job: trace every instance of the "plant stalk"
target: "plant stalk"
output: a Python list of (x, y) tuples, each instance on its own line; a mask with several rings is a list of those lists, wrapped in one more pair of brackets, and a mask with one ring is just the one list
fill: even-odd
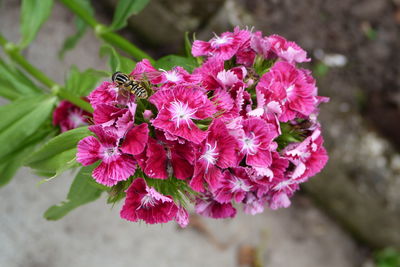
[(146, 58), (152, 63), (154, 63), (154, 59), (149, 55), (145, 52), (139, 48), (123, 37), (113, 32), (107, 27), (100, 23), (82, 7), (74, 1), (68, 0), (58, 0), (69, 9), (77, 16), (87, 23), (95, 32), (97, 37), (110, 44), (122, 50), (126, 53), (131, 56), (138, 61)]
[(20, 52), (18, 46), (14, 44), (7, 41), (0, 32), (0, 45), (3, 49), (6, 54), (16, 63), (21, 67), (33, 77), (44, 85), (50, 88), (59, 98), (67, 100), (79, 107), (89, 112), (93, 112), (93, 109), (90, 104), (78, 97), (71, 94), (67, 91), (61, 86), (47, 76), (40, 70), (34, 66), (23, 57)]

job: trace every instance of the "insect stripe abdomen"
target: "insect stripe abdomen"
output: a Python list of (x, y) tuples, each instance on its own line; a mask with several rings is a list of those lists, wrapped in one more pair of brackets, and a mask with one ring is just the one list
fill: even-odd
[(119, 84), (124, 84), (128, 82), (129, 82), (129, 76), (120, 72), (117, 72), (113, 74), (112, 78), (113, 82), (115, 82)]

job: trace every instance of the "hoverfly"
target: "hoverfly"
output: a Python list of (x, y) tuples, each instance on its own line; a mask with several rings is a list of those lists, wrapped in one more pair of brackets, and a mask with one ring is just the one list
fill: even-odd
[(148, 95), (147, 90), (143, 87), (139, 81), (134, 79), (135, 78), (131, 76), (117, 71), (112, 76), (112, 81), (117, 84), (119, 90), (120, 90), (121, 94), (131, 93), (137, 97), (138, 98), (144, 99), (148, 97)]

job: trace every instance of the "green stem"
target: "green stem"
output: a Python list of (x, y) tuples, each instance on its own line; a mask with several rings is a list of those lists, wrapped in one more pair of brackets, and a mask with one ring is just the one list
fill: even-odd
[(68, 92), (54, 81), (47, 76), (40, 70), (34, 66), (29, 62), (21, 55), (18, 47), (14, 44), (9, 42), (0, 33), (0, 45), (8, 56), (16, 63), (19, 65), (27, 72), (37, 80), (47, 87), (51, 88), (54, 93), (59, 97), (63, 99), (67, 100), (85, 110), (89, 112), (93, 112), (93, 109), (90, 104), (80, 98), (73, 95)]
[(119, 35), (113, 32), (107, 31), (101, 32), (100, 30), (99, 35), (105, 42), (106, 42), (124, 51), (128, 54), (135, 58), (137, 60), (148, 59), (152, 64), (154, 63), (154, 59), (152, 59), (149, 55), (127, 40)]
[(94, 28), (99, 24), (94, 17), (89, 14), (85, 9), (81, 7), (81, 5), (77, 2), (73, 0), (60, 0), (60, 2), (66, 6), (68, 8), (76, 15), (79, 17), (89, 25), (93, 28)]
[(121, 36), (111, 31), (105, 26), (100, 23), (91, 15), (75, 0), (59, 0), (60, 2), (72, 11), (75, 15), (79, 17), (92, 27), (95, 32), (97, 37), (101, 38), (103, 41), (108, 43), (122, 50), (131, 56), (136, 60), (141, 60), (145, 58), (149, 59), (150, 63), (154, 63), (154, 59), (153, 59), (145, 52)]

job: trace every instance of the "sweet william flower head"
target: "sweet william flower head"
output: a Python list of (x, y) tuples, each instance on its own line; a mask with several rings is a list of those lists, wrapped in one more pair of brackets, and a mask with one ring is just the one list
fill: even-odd
[[(192, 46), (193, 56), (205, 56), (195, 62), (203, 62), (191, 73), (178, 65), (166, 70), (157, 69), (146, 59), (138, 62), (130, 75), (144, 85), (150, 97), (146, 99), (128, 98), (121, 93), (114, 83), (104, 82), (90, 94), (89, 99), (94, 109), (94, 126), (89, 128), (96, 134), (79, 141), (77, 158), (84, 166), (100, 161), (100, 165), (93, 171), (93, 177), (100, 183), (111, 187), (133, 175), (138, 165), (144, 178), (134, 179), (126, 192), (126, 199), (121, 212), (121, 217), (131, 221), (144, 221), (148, 223), (163, 223), (174, 220), (182, 227), (187, 226), (189, 217), (186, 209), (182, 207), (181, 196), (194, 203), (196, 213), (213, 218), (232, 218), (237, 214), (233, 204), (243, 206), (244, 212), (254, 215), (263, 211), (266, 206), (273, 210), (290, 206), (290, 199), (299, 188), (300, 184), (323, 168), (327, 160), (318, 119), (319, 104), (328, 100), (320, 96), (310, 71), (298, 68), (294, 64), (309, 61), (306, 52), (294, 43), (276, 35), (264, 36), (260, 33), (237, 28), (232, 32), (225, 32), (206, 42), (198, 40)], [(158, 191), (147, 184), (154, 182)], [(288, 144), (288, 140), (300, 140)], [(130, 180), (120, 184), (129, 185)]]
[[(135, 222), (141, 220), (149, 224), (165, 223), (175, 219), (178, 212), (178, 208), (171, 197), (162, 195), (153, 188), (148, 186), (143, 178), (136, 178), (126, 192), (127, 195), (123, 206), (120, 212), (121, 218)], [(179, 220), (182, 225), (187, 224), (182, 216), (185, 215), (179, 215)]]

